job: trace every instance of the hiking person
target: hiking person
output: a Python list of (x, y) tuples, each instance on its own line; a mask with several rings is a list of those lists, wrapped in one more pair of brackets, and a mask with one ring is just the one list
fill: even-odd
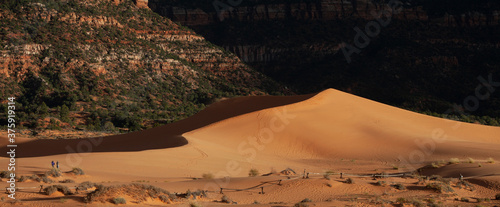
[(51, 162), (52, 167), (53, 169), (55, 164), (54, 161)]
[(57, 160), (56, 166), (58, 170), (59, 168), (59, 162)]

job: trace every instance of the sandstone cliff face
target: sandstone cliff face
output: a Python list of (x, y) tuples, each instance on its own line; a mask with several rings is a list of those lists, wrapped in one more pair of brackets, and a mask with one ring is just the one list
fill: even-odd
[[(393, 5), (400, 5), (402, 10), (397, 14), (393, 14), (393, 18), (397, 18), (407, 20), (419, 20), (424, 21), (429, 19), (429, 16), (443, 25), (454, 26), (474, 25), (478, 26), (483, 24), (496, 25), (500, 23), (499, 12), (498, 8), (486, 5), (482, 7), (471, 7), (458, 10), (439, 8), (443, 11), (433, 11), (433, 8), (427, 8), (429, 3), (438, 5), (444, 3), (440, 2), (428, 3), (424, 1), (389, 1), (355, 0), (351, 1), (343, 0), (318, 0), (306, 2), (297, 2), (275, 1), (271, 2), (261, 1), (248, 1), (235, 6), (224, 4), (217, 11), (216, 6), (208, 6), (201, 8), (194, 8), (180, 4), (162, 2), (159, 0), (151, 0), (149, 4), (153, 10), (185, 25), (205, 25), (227, 20), (251, 21), (268, 20), (281, 20), (285, 19), (302, 20), (339, 20), (351, 18), (360, 18), (368, 20), (372, 20), (382, 11), (392, 11)], [(447, 7), (453, 8), (452, 2), (445, 2), (451, 4)]]
[[(390, 16), (391, 20), (431, 22), (435, 25), (446, 27), (465, 27), (494, 26), (500, 24), (499, 10), (498, 5), (467, 6), (469, 8), (460, 8), (449, 1), (434, 2), (420, 1), (388, 1), (356, 0), (352, 1), (342, 0), (319, 0), (303, 2), (288, 1), (263, 1), (253, 0), (245, 1), (235, 7), (226, 2), (221, 1), (225, 6), (216, 6), (202, 3), (193, 5), (155, 0), (151, 0), (148, 5), (156, 12), (173, 20), (197, 29), (211, 40), (219, 43), (216, 39), (217, 32), (211, 35), (210, 31), (204, 32), (207, 27), (237, 23), (242, 24), (247, 24), (251, 22), (258, 24), (265, 21), (336, 21), (371, 21), (382, 16)], [(226, 42), (221, 43), (226, 50), (236, 54), (243, 60), (250, 63), (257, 62), (268, 62), (279, 57), (287, 57), (286, 53), (291, 50), (302, 51), (306, 48), (315, 47), (314, 54), (325, 55), (338, 52), (341, 47), (340, 42), (328, 42), (321, 44), (293, 47), (276, 47), (260, 44), (246, 44), (243, 40), (241, 44), (234, 44)], [(402, 10), (394, 11), (394, 5)], [(438, 5), (434, 8), (430, 8), (432, 4)], [(441, 4), (449, 5), (441, 8)]]
[[(0, 36), (1, 45), (0, 52), (1, 96), (17, 96), (25, 107), (27, 114), (37, 114), (37, 106), (45, 103), (51, 108), (71, 105), (74, 109), (81, 108), (88, 113), (90, 109), (87, 105), (91, 99), (101, 108), (116, 108), (116, 103), (123, 107), (136, 105), (146, 111), (130, 112), (139, 118), (149, 110), (159, 110), (164, 114), (162, 119), (177, 120), (195, 113), (213, 100), (225, 96), (257, 94), (267, 94), (267, 88), (278, 86), (274, 82), (248, 67), (235, 56), (226, 52), (207, 41), (201, 36), (192, 31), (156, 14), (147, 8), (148, 0), (112, 0), (93, 0), (91, 1), (59, 1), (52, 3), (15, 2), (4, 5), (0, 11)], [(125, 125), (119, 121), (116, 125)]]
[[(471, 94), (476, 86), (476, 77), (491, 74), (500, 77), (498, 69), (500, 65), (495, 59), (499, 55), (500, 43), (497, 37), (500, 32), (500, 2), (493, 0), (478, 1), (474, 0), (455, 1), (451, 0), (315, 0), (308, 1), (276, 0), (213, 1), (209, 2), (200, 0), (186, 1), (174, 0), (168, 1), (150, 0), (149, 5), (152, 10), (177, 22), (189, 26), (209, 40), (235, 54), (241, 59), (263, 73), (287, 85), (298, 93), (310, 93), (332, 87), (392, 105), (424, 111), (435, 111), (440, 113)], [(500, 116), (500, 111), (486, 107), (474, 112), (480, 115), (489, 115)], [(485, 102), (485, 105), (499, 107), (500, 94)], [(383, 25), (380, 20), (389, 22)]]

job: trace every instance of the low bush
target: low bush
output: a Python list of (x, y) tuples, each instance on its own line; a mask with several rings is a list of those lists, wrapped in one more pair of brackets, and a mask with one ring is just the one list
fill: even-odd
[(113, 203), (118, 204), (126, 204), (126, 202), (125, 198), (119, 197), (113, 199)]
[(47, 176), (58, 177), (62, 176), (60, 171), (56, 169), (52, 169), (48, 171), (44, 174)]
[(214, 175), (211, 173), (206, 173), (202, 175), (203, 179), (214, 179)]
[(248, 174), (250, 177), (254, 177), (259, 175), (259, 171), (257, 169), (251, 168), (253, 169), (250, 169)]
[(54, 185), (47, 187), (43, 189), (43, 192), (48, 195), (50, 195), (57, 191), (58, 191), (64, 194), (65, 195), (72, 195), (72, 194), (68, 187), (61, 185)]
[(347, 178), (345, 182), (345, 183), (350, 184), (354, 184), (355, 183), (353, 179), (351, 178)]
[(430, 183), (426, 185), (426, 188), (435, 190), (436, 191), (442, 193), (450, 192), (454, 192), (454, 191), (449, 184), (442, 183), (438, 182), (433, 182), (435, 183)]
[(85, 174), (83, 170), (80, 168), (75, 167), (75, 168), (72, 169), (71, 172), (72, 173), (76, 175), (84, 175)]
[(86, 182), (81, 183), (77, 186), (77, 190), (79, 191), (83, 191), (94, 187), (96, 187), (100, 184), (93, 183), (89, 181), (84, 181)]
[(0, 178), (10, 178), (10, 173), (12, 172), (6, 171), (1, 171), (0, 174)]
[(58, 182), (62, 183), (75, 183), (75, 181), (70, 179), (66, 179)]
[(404, 185), (399, 183), (392, 186), (399, 190), (405, 190), (406, 189)]
[(452, 158), (449, 160), (449, 164), (455, 164), (460, 163), (460, 160), (457, 158)]
[(222, 195), (221, 202), (224, 203), (231, 203), (232, 202), (230, 198), (229, 200), (229, 197), (225, 195), (223, 197)]

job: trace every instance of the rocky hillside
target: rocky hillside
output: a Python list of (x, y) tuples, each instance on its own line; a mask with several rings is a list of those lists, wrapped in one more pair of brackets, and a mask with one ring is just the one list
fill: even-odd
[[(17, 96), (18, 122), (21, 121), (23, 127), (34, 129), (58, 129), (62, 128), (112, 131), (123, 130), (137, 130), (179, 120), (195, 113), (219, 98), (244, 95), (278, 93), (283, 91), (275, 82), (248, 67), (235, 56), (212, 44), (188, 28), (179, 25), (151, 11), (147, 6), (147, 1), (116, 0), (7, 0), (0, 3), (0, 75), (0, 97)], [(0, 113), (5, 113), (5, 104), (1, 104)]]
[(187, 1), (173, 0), (169, 1), (149, 0), (149, 7), (160, 14), (188, 26), (214, 43), (236, 54), (243, 60), (261, 72), (281, 82), (298, 93), (309, 93), (328, 88), (334, 88), (392, 105), (417, 111), (442, 114), (451, 108), (466, 121), (497, 125), (500, 117), (500, 92), (496, 90), (474, 110), (467, 110), (464, 102), (468, 96), (474, 96), (476, 87), (482, 82), (478, 78), (491, 76), (493, 81), (500, 82), (500, 61), (500, 41), (497, 36), (500, 32), (500, 2), (493, 0), (478, 1), (474, 0), (455, 1), (451, 0), (310, 0), (281, 0), (207, 1), (201, 0)]

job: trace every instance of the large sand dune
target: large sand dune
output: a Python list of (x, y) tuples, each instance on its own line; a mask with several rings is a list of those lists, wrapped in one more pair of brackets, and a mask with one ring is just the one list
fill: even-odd
[[(223, 145), (246, 157), (253, 157), (250, 148), (256, 148), (259, 153), (293, 159), (322, 158), (338, 158), (361, 159), (392, 161), (405, 158), (409, 161), (428, 161), (446, 158), (467, 156), (481, 158), (491, 157), (500, 158), (500, 128), (463, 123), (422, 115), (375, 102), (335, 90), (327, 90), (307, 100), (297, 103), (256, 112), (228, 119), (184, 134), (187, 139)], [(249, 145), (249, 139), (255, 139), (257, 144)]]
[[(217, 177), (245, 177), (251, 167), (267, 173), (273, 168), (279, 170), (288, 167), (298, 170), (306, 169), (312, 172), (322, 172), (332, 170), (350, 173), (372, 173), (391, 170), (393, 165), (399, 166), (401, 171), (411, 171), (435, 161), (457, 158), (464, 160), (469, 156), (486, 165), (479, 169), (471, 164), (466, 169), (456, 166), (441, 168), (429, 173), (455, 177), (460, 174), (476, 179), (499, 183), (499, 164), (487, 164), (485, 160), (489, 157), (500, 161), (500, 128), (458, 122), (422, 115), (393, 107), (331, 89), (314, 95), (287, 97), (243, 97), (218, 102), (192, 117), (179, 122), (140, 132), (102, 138), (69, 140), (39, 140), (19, 139), (17, 148), (18, 162), (17, 173), (22, 174), (42, 173), (49, 169), (50, 160), (60, 160), (63, 172), (80, 166), (89, 175), (77, 181), (91, 180), (97, 182), (115, 182), (126, 183), (135, 180), (173, 180), (200, 176), (204, 173), (212, 173)], [(0, 160), (0, 166), (7, 166), (8, 160), (4, 156)], [(242, 187), (256, 185), (249, 180), (243, 182)], [(295, 198), (295, 193), (285, 194), (284, 198)], [(2, 137), (0, 145), (5, 146), (8, 141)], [(220, 182), (216, 185), (225, 186), (230, 183)], [(29, 183), (19, 183), (27, 186), (34, 185)]]

